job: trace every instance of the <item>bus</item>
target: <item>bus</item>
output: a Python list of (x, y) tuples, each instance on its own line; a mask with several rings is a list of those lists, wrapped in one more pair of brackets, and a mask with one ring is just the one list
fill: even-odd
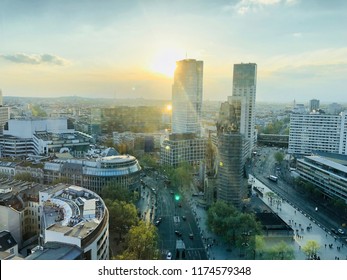
[(273, 175), (269, 175), (268, 179), (274, 182), (277, 182), (278, 179), (279, 178)]

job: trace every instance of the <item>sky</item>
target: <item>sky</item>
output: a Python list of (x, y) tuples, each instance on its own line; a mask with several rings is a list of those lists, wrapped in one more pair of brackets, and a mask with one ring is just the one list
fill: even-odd
[(41, 97), (74, 95), (88, 97), (170, 99), (176, 61), (187, 58), (204, 60), (203, 99), (223, 101), (232, 94), (232, 66), (237, 63), (257, 63), (257, 101), (272, 102), (306, 102), (314, 98), (327, 102), (347, 103), (347, 1), (341, 0), (191, 0), (54, 0), (0, 0), (0, 88), (4, 96), (34, 96)]

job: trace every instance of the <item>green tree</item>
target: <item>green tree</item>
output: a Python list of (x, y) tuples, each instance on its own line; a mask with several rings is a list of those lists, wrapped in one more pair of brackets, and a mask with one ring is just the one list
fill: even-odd
[(36, 182), (36, 179), (28, 172), (24, 172), (22, 173), (17, 173), (14, 177), (14, 179), (23, 181), (32, 182)]
[(55, 185), (61, 183), (71, 183), (71, 180), (68, 178), (63, 176), (63, 177), (58, 178), (53, 180), (52, 185)]
[(144, 154), (144, 155), (140, 157), (139, 161), (141, 165), (142, 166), (146, 168), (147, 167), (151, 168), (158, 169), (159, 165), (158, 163), (158, 159), (154, 156), (149, 154)]
[(141, 220), (137, 225), (132, 227), (129, 231), (127, 235), (126, 242), (126, 249), (121, 255), (117, 256), (117, 259), (124, 260), (156, 260), (160, 258), (160, 253), (158, 247), (158, 239), (157, 228), (150, 223), (146, 223)]
[(172, 170), (171, 169), (170, 176), (171, 184), (181, 190), (184, 188), (188, 188), (192, 182), (193, 181), (193, 177), (192, 173), (193, 171), (191, 166), (187, 163), (182, 163), (180, 166)]
[(101, 197), (104, 199), (108, 199), (112, 201), (116, 200), (128, 202), (132, 202), (136, 200), (135, 194), (130, 192), (128, 189), (122, 186), (118, 183), (116, 181), (112, 181), (107, 184), (107, 186), (102, 189), (101, 193)]
[(302, 250), (306, 255), (308, 259), (312, 259), (317, 254), (320, 247), (319, 243), (316, 241), (312, 240), (308, 240), (304, 246), (303, 245)]
[(130, 228), (138, 223), (138, 219), (137, 210), (134, 204), (123, 201), (117, 201), (119, 200), (112, 201), (106, 198), (105, 202), (109, 211), (109, 222), (110, 230), (114, 231), (119, 234), (119, 239), (122, 239), (122, 236), (128, 232)]
[(276, 152), (274, 155), (275, 160), (279, 163), (281, 163), (284, 159), (284, 154), (280, 152)]
[(227, 221), (228, 217), (234, 217), (237, 212), (236, 208), (232, 206), (228, 205), (224, 202), (220, 201), (215, 202), (217, 203), (212, 204), (212, 206), (208, 209), (207, 216), (207, 225), (210, 230), (219, 235), (225, 235), (228, 229), (228, 225)]
[(295, 258), (294, 253), (294, 249), (286, 243), (284, 241), (280, 241), (280, 242), (271, 247), (265, 251), (265, 257), (266, 259), (277, 260), (291, 260)]
[(227, 244), (241, 248), (245, 250), (246, 255), (252, 255), (252, 259), (257, 249), (256, 235), (261, 234), (261, 226), (259, 222), (257, 222), (253, 214), (239, 212), (235, 207), (228, 205), (224, 202), (218, 201), (211, 206), (208, 211), (207, 216), (207, 225), (210, 230), (219, 235), (225, 240)]
[(32, 114), (33, 116), (38, 117), (47, 117), (47, 113), (38, 105), (32, 105), (32, 110), (31, 108)]
[(262, 235), (256, 235), (255, 238), (255, 247), (253, 252), (254, 254), (254, 259), (256, 259), (258, 254), (260, 259), (262, 258), (265, 247), (265, 243), (264, 236)]

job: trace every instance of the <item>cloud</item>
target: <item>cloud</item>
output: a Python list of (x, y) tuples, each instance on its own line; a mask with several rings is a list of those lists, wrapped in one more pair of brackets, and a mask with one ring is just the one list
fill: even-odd
[(242, 0), (237, 3), (237, 4), (233, 6), (229, 5), (224, 6), (223, 9), (225, 11), (235, 10), (237, 13), (242, 15), (252, 11), (253, 12), (257, 12), (258, 10), (263, 8), (267, 6), (272, 6), (280, 4), (282, 4), (290, 6), (294, 5), (298, 3), (298, 0)]
[(302, 33), (298, 32), (294, 33), (292, 33), (292, 36), (296, 38), (301, 38), (302, 37)]
[(36, 54), (32, 54), (16, 53), (18, 54), (8, 55), (0, 55), (0, 58), (15, 63), (19, 63), (35, 65), (44, 64), (56, 65), (63, 66), (69, 64), (69, 61), (65, 59), (55, 55), (47, 54), (38, 55)]
[(262, 77), (281, 76), (289, 75), (303, 78), (310, 77), (329, 79), (340, 79), (346, 77), (347, 71), (347, 48), (333, 48), (329, 49), (323, 49), (292, 55), (284, 55), (272, 57), (262, 64)]

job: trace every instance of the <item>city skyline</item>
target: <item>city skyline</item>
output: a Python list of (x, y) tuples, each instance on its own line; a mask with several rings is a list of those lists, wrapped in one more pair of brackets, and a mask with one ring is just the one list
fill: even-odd
[(4, 96), (43, 97), (76, 95), (85, 97), (170, 99), (175, 62), (187, 58), (204, 61), (204, 90), (203, 95), (205, 100), (225, 100), (232, 92), (233, 64), (253, 62), (258, 64), (257, 100), (261, 102), (306, 102), (311, 99), (318, 99), (322, 102), (347, 102), (345, 78), (347, 74), (347, 52), (345, 31), (347, 2), (337, 0), (333, 1), (271, 0), (194, 1), (105, 1), (101, 4), (95, 1), (15, 1), (0, 2), (0, 36), (2, 43), (0, 50), (0, 86)]

